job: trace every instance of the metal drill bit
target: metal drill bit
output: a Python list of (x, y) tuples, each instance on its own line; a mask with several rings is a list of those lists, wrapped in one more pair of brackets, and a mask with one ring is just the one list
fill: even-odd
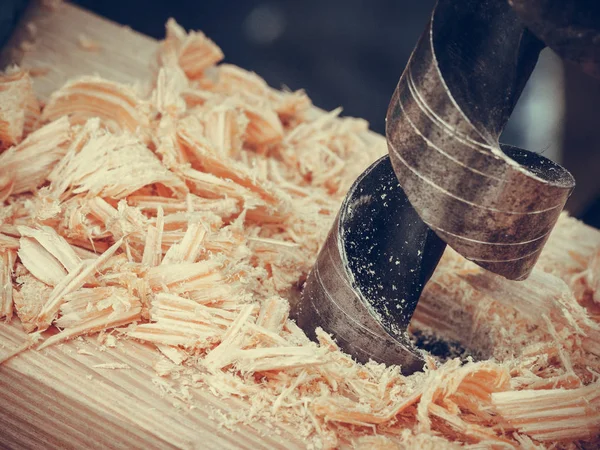
[(397, 176), (409, 200), (422, 219), (449, 245), (466, 258), (491, 271), (512, 279), (524, 279), (529, 275), (575, 184), (570, 172), (536, 153), (499, 144), (498, 140), (544, 46), (522, 23), (505, 0), (440, 0), (400, 80), (388, 110), (386, 132), (391, 160)]
[(406, 198), (392, 169), (388, 155), (377, 161), (363, 173), (350, 189), (307, 281), (300, 300), (292, 309), (292, 316), (311, 338), (315, 337), (314, 330), (318, 325), (333, 334), (341, 348), (363, 363), (371, 359), (400, 365), (406, 374), (422, 369), (424, 362), (421, 354), (408, 339), (407, 328), (421, 293), (442, 255), (445, 245), (421, 220)]
[[(372, 360), (401, 365), (403, 373), (410, 373), (423, 367), (423, 357), (408, 339), (407, 328), (425, 284), (432, 274), (447, 243), (462, 255), (483, 267), (511, 279), (525, 279), (531, 271), (574, 185), (574, 179), (564, 168), (541, 156), (525, 150), (499, 144), (498, 139), (545, 44), (528, 30), (506, 0), (439, 0), (402, 76), (388, 109), (386, 132), (390, 156), (379, 160), (360, 176), (349, 192), (305, 285), (301, 300), (292, 307), (292, 315), (311, 338), (317, 325), (333, 334), (341, 348), (361, 361)], [(548, 32), (548, 24), (558, 23), (556, 14), (544, 17), (544, 10), (531, 15), (531, 7), (551, 0), (514, 1), (520, 15), (555, 46), (586, 66), (598, 62), (596, 50), (588, 48), (581, 55), (575, 52), (556, 35)], [(569, 10), (566, 17), (580, 17)], [(570, 6), (586, 0), (570, 0)], [(590, 39), (579, 40), (589, 45)]]

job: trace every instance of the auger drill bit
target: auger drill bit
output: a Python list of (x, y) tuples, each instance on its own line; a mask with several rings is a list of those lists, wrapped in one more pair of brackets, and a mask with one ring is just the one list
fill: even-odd
[[(342, 349), (363, 363), (370, 359), (400, 366), (406, 375), (424, 367), (423, 353), (410, 342), (407, 329), (422, 292), (440, 260), (446, 244), (481, 267), (515, 281), (528, 277), (575, 184), (572, 175), (559, 165), (533, 152), (499, 144), (498, 140), (546, 42), (567, 59), (577, 62), (593, 73), (600, 65), (597, 42), (600, 9), (583, 0), (559, 2), (565, 8), (562, 17), (551, 0), (512, 1), (515, 9), (505, 0), (439, 0), (392, 97), (385, 121), (389, 154), (369, 167), (351, 187), (303, 289), (300, 301), (292, 306), (292, 316), (311, 337), (318, 326), (333, 335)], [(582, 21), (580, 9), (588, 7), (595, 13), (595, 39), (588, 20)]]

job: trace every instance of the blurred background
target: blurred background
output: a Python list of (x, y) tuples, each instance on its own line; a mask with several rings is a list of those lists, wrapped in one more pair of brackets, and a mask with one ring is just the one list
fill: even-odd
[[(384, 133), (384, 120), (389, 100), (414, 46), (425, 26), (435, 1), (429, 0), (197, 0), (73, 0), (79, 5), (157, 39), (164, 37), (164, 22), (172, 16), (185, 28), (202, 30), (224, 50), (226, 61), (257, 72), (272, 86), (305, 89), (315, 104), (323, 109), (344, 108), (344, 115), (366, 118), (376, 132)], [(576, 177), (577, 187), (567, 206), (570, 212), (593, 226), (600, 226), (600, 82), (567, 65), (549, 50), (545, 50), (505, 131), (502, 141), (541, 153), (565, 166)], [(8, 37), (9, 24), (15, 23), (27, 0), (2, 0), (0, 8), (0, 44)]]

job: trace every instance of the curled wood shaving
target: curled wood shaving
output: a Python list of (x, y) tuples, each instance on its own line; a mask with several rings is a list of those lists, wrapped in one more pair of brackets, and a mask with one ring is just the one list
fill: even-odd
[(166, 39), (162, 44), (162, 48), (159, 57), (161, 61), (164, 65), (178, 65), (190, 79), (203, 75), (204, 71), (222, 60), (224, 56), (220, 48), (209, 39), (202, 32), (196, 32), (186, 33), (184, 29), (171, 18), (166, 25)]
[(51, 121), (63, 116), (69, 116), (72, 123), (83, 124), (88, 118), (99, 117), (104, 125), (113, 131), (126, 130), (133, 132), (139, 128), (148, 126), (149, 122), (143, 103), (138, 97), (134, 89), (130, 87), (96, 77), (87, 76), (67, 83), (60, 89), (52, 94), (42, 113), (42, 120)]

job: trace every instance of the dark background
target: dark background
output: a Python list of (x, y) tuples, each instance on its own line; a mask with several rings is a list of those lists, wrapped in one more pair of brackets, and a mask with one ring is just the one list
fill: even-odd
[[(101, 15), (158, 39), (164, 37), (164, 22), (172, 16), (185, 28), (202, 30), (224, 50), (226, 61), (257, 72), (272, 86), (305, 89), (315, 104), (325, 109), (344, 107), (344, 114), (367, 119), (375, 131), (383, 133), (385, 113), (392, 93), (414, 46), (426, 23), (435, 1), (430, 0), (126, 0), (75, 0), (74, 2)], [(568, 66), (565, 75), (565, 112), (561, 162), (575, 175), (579, 188), (570, 204), (571, 211), (596, 227), (600, 227), (600, 200), (595, 200), (600, 192), (600, 176), (596, 175), (600, 167), (600, 139), (597, 135), (600, 116), (596, 108), (600, 101), (600, 83)], [(526, 123), (520, 115), (521, 102), (536, 100), (523, 98), (502, 138), (503, 142), (524, 146), (531, 123)], [(13, 23), (25, 4), (26, 0), (0, 0), (0, 44), (5, 40)]]

